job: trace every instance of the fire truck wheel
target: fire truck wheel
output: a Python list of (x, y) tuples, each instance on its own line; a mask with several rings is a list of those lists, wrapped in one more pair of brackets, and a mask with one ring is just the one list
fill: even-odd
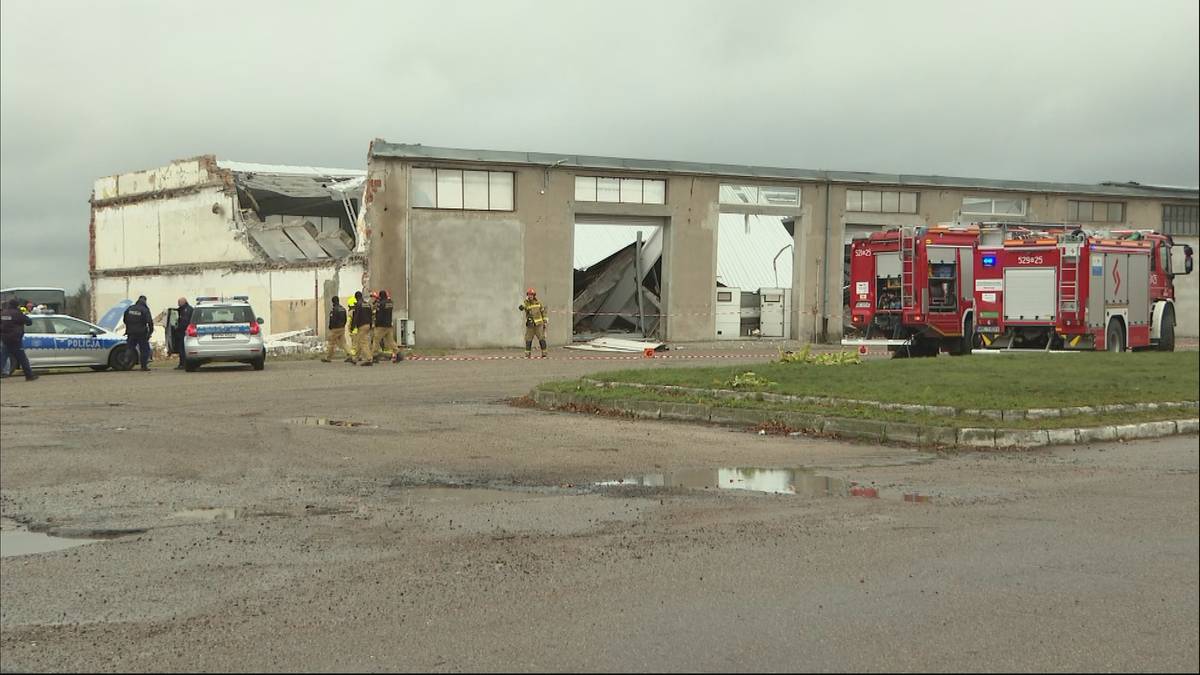
[(1175, 322), (1172, 310), (1168, 307), (1164, 313), (1160, 333), (1160, 337), (1158, 343), (1158, 350), (1168, 352), (1174, 351), (1175, 345)]
[(959, 338), (955, 338), (947, 340), (947, 351), (950, 355), (955, 356), (970, 355), (977, 345), (978, 337), (974, 330), (973, 322), (969, 317), (964, 326), (964, 334)]
[(1124, 332), (1120, 321), (1114, 318), (1110, 320), (1106, 334), (1106, 350), (1112, 352), (1124, 352), (1126, 348)]

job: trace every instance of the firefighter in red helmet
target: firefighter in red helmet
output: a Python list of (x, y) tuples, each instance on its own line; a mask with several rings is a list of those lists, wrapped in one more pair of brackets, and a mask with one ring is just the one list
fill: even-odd
[(545, 307), (538, 298), (535, 289), (531, 287), (527, 289), (525, 301), (518, 308), (524, 312), (526, 324), (525, 337), (525, 344), (526, 358), (531, 358), (532, 342), (535, 336), (538, 338), (541, 351), (541, 358), (548, 358), (546, 335), (546, 331), (548, 323), (548, 319)]

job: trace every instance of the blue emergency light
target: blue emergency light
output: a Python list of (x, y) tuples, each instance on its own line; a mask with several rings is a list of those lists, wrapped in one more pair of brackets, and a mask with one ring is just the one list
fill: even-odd
[(992, 255), (983, 255), (981, 259), (983, 267), (988, 268), (994, 267), (996, 264), (996, 257), (993, 253)]

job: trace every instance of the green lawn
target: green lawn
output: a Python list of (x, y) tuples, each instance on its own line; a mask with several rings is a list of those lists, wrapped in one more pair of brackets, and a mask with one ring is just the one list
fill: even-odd
[(1200, 387), (1200, 352), (1143, 352), (1118, 354), (1081, 352), (1053, 354), (988, 354), (957, 357), (870, 360), (858, 365), (834, 366), (768, 363), (708, 368), (649, 368), (601, 373), (591, 376), (592, 380), (728, 389), (729, 380), (749, 370), (773, 383), (758, 390), (776, 393), (987, 409), (1042, 408), (1125, 403), (1197, 400)]

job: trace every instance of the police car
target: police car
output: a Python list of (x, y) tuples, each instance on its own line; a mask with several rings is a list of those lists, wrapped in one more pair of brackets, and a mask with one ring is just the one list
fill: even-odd
[[(249, 364), (256, 370), (263, 370), (266, 356), (261, 326), (263, 319), (255, 316), (246, 296), (233, 296), (227, 299), (212, 296), (196, 297), (191, 322), (186, 328), (183, 342), (184, 366), (186, 371), (193, 372), (204, 364), (212, 362), (239, 362)], [(168, 311), (167, 324), (172, 327), (177, 321), (177, 307)], [(177, 350), (174, 340), (174, 331), (167, 329), (166, 334), (171, 351)]]
[(33, 324), (26, 326), (22, 345), (33, 369), (88, 366), (97, 371), (110, 369), (128, 371), (138, 362), (137, 352), (128, 345), (124, 336), (83, 320), (48, 310), (34, 310), (29, 316)]

